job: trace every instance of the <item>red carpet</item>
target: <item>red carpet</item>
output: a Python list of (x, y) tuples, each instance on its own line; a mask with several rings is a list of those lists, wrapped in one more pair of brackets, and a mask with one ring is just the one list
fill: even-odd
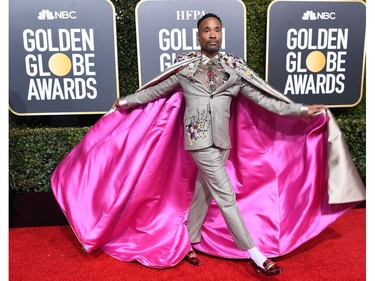
[(203, 262), (203, 266), (197, 267), (183, 261), (175, 267), (161, 270), (148, 268), (136, 262), (130, 263), (122, 262), (107, 255), (100, 250), (88, 255), (81, 251), (79, 243), (69, 226), (11, 228), (9, 232), (9, 280), (13, 281), (76, 280), (98, 280), (102, 281), (121, 280), (153, 280), (166, 280), (170, 281), (187, 280), (227, 280), (231, 281), (256, 280), (301, 280), (305, 281), (330, 280), (345, 281), (366, 280), (366, 208), (349, 210), (333, 224), (315, 238), (306, 243), (293, 252), (287, 255), (274, 260), (285, 268), (285, 273), (276, 277), (268, 277), (256, 274), (247, 261), (222, 259), (198, 253)]

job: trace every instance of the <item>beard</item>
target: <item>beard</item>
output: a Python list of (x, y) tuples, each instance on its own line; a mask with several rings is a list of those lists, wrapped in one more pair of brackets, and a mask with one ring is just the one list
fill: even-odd
[(220, 45), (221, 45), (219, 41), (218, 40), (216, 45), (210, 45), (208, 41), (204, 46), (201, 46), (202, 50), (203, 51), (209, 54), (214, 54), (218, 53), (220, 49)]

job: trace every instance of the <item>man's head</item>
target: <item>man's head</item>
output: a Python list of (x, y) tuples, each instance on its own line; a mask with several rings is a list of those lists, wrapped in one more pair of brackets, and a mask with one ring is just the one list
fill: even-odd
[(206, 13), (203, 17), (199, 19), (197, 23), (198, 31), (197, 37), (201, 47), (201, 52), (207, 56), (211, 57), (215, 56), (219, 52), (222, 42), (222, 23), (220, 18), (216, 15), (211, 13)]

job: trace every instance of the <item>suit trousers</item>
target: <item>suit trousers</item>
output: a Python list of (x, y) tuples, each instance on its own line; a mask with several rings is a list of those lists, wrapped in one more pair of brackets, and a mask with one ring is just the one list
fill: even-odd
[(198, 172), (194, 195), (189, 210), (187, 225), (189, 235), (191, 243), (198, 243), (201, 239), (201, 229), (211, 202), (213, 198), (219, 207), (222, 214), (232, 236), (238, 248), (241, 250), (251, 249), (255, 246), (245, 225), (237, 204), (233, 188), (226, 170), (226, 164), (229, 154), (229, 149), (221, 149), (214, 146), (198, 150), (189, 151), (194, 161), (198, 168)]

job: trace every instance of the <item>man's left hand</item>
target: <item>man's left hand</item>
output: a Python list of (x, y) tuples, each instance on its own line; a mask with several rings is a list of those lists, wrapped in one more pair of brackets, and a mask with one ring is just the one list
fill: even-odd
[(314, 105), (310, 105), (308, 111), (308, 115), (311, 116), (317, 113), (327, 109), (328, 108), (324, 105), (312, 104)]

